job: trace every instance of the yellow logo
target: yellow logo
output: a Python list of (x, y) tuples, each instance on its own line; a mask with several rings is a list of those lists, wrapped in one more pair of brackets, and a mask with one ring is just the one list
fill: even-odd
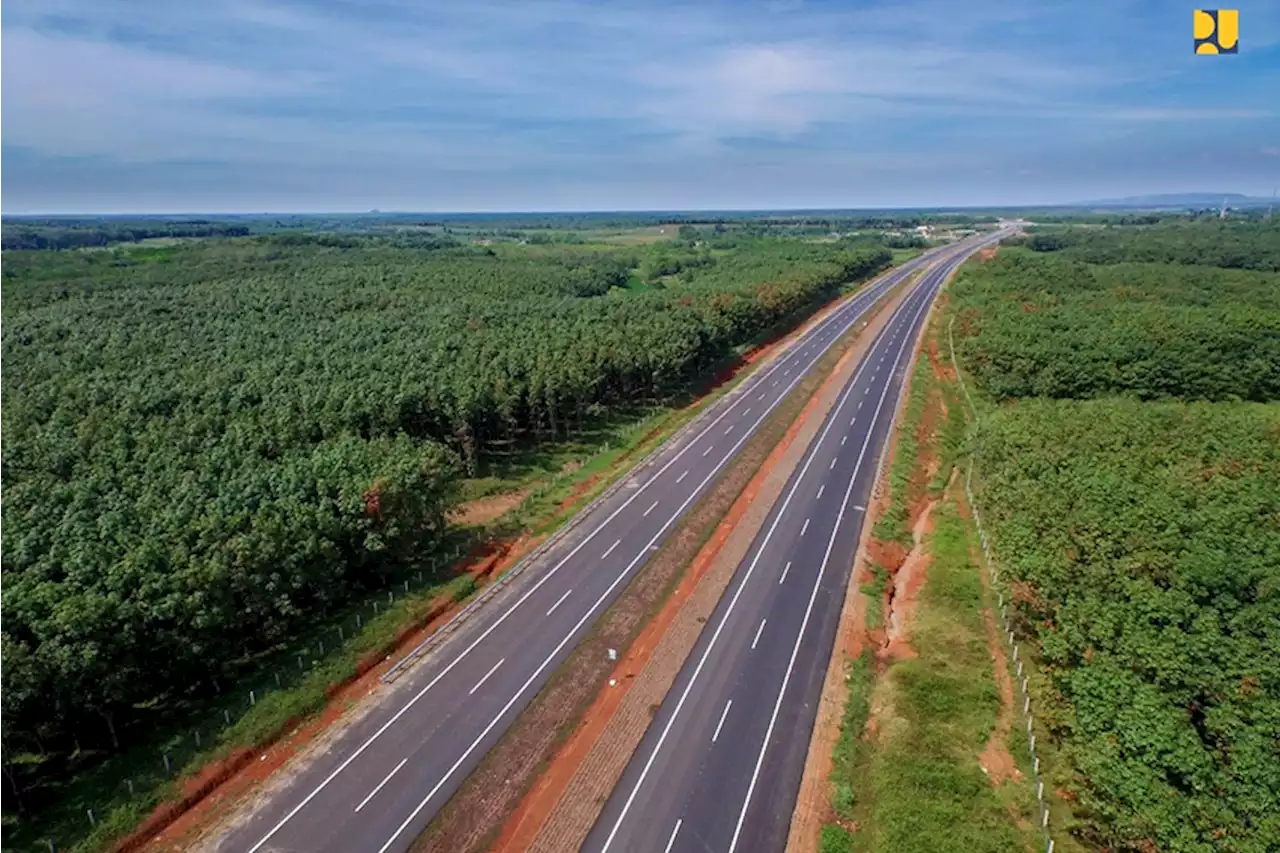
[(1239, 11), (1234, 9), (1221, 9), (1217, 10), (1194, 10), (1194, 35), (1195, 53), (1200, 54), (1238, 54)]

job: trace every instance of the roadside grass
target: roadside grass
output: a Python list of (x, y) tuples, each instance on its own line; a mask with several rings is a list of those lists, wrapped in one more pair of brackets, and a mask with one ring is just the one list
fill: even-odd
[(914, 496), (910, 494), (912, 476), (916, 471), (920, 448), (917, 436), (930, 394), (934, 391), (935, 379), (927, 357), (921, 357), (914, 365), (906, 409), (895, 431), (894, 457), (888, 472), (890, 502), (875, 524), (872, 535), (883, 541), (897, 542), (907, 547), (912, 545), (913, 537), (908, 525), (911, 502)]
[[(368, 592), (318, 618), (314, 627), (272, 650), (255, 656), (224, 684), (216, 684), (217, 693), (173, 702), (146, 736), (42, 793), (39, 813), (20, 817), (14, 809), (5, 809), (4, 849), (48, 853), (52, 841), (58, 851), (98, 853), (135, 829), (159, 805), (175, 798), (187, 782), (213, 763), (243, 749), (261, 749), (283, 735), (296, 722), (324, 709), (328, 690), (356, 675), (360, 662), (376, 651), (385, 653), (403, 631), (427, 618), (442, 599), (463, 602), (480, 588), (470, 575), (450, 576), (453, 561), (433, 553), (387, 578), (388, 586)], [(718, 387), (692, 390), (666, 405), (639, 406), (590, 421), (563, 443), (490, 457), (481, 475), (461, 484), (464, 501), (526, 488), (531, 490), (519, 506), (487, 524), (455, 528), (454, 546), (460, 550), (479, 543), (503, 540), (526, 532), (536, 537), (551, 533), (607, 489), (636, 462), (749, 376), (753, 370), (742, 370)], [(743, 354), (785, 331), (775, 328), (740, 346), (713, 373), (718, 375), (738, 364)], [(787, 320), (788, 328), (800, 325), (822, 302)], [(842, 295), (867, 285), (863, 282), (842, 288)]]
[[(995, 728), (1000, 702), (982, 620), (982, 609), (990, 605), (971, 553), (973, 535), (950, 498), (936, 507), (936, 529), (926, 542), (934, 557), (915, 615), (911, 643), (918, 657), (894, 661), (877, 677), (871, 674), (863, 658), (850, 667), (849, 700), (841, 735), (833, 757), (831, 804), (839, 822), (823, 827), (822, 850), (855, 853), (915, 853), (922, 850), (976, 853), (1038, 850), (1040, 839), (1033, 820), (1035, 801), (1026, 781), (1008, 781), (996, 788), (980, 768), (978, 757)], [(873, 733), (866, 728), (868, 708), (877, 709)]]

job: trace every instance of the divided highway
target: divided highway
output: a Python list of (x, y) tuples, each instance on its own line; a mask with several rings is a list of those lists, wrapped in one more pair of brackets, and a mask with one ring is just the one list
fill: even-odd
[(969, 243), (928, 272), (899, 306), (848, 383), (762, 527), (588, 837), (584, 850), (671, 853), (687, 851), (784, 851), (821, 692), (879, 458), (888, 437), (917, 336), (939, 287), (979, 243)]
[(268, 793), (254, 815), (223, 838), (217, 849), (239, 853), (266, 851), (403, 851), (431, 820), (693, 504), (733, 459), (764, 419), (802, 379), (834, 341), (860, 319), (881, 295), (921, 268), (956, 251), (951, 247), (921, 255), (850, 297), (770, 363), (745, 380), (648, 462), (630, 473), (626, 486), (587, 510), (557, 542), (445, 643), (400, 678), (362, 719), (337, 736), (318, 759)]

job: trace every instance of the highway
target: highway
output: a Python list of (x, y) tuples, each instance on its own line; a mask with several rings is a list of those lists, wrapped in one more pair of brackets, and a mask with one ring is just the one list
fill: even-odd
[(679, 853), (683, 851), (784, 851), (818, 704), (881, 451), (886, 444), (918, 334), (937, 291), (969, 252), (945, 259), (923, 277), (893, 315), (847, 384), (752, 544), (587, 839), (585, 851)]
[(628, 475), (625, 486), (578, 517), (569, 532), (450, 638), (388, 688), (381, 688), (371, 711), (336, 737), (316, 759), (268, 789), (252, 815), (221, 838), (217, 850), (250, 853), (261, 851), (404, 851), (426, 826), (679, 521), (723, 471), (764, 420), (813, 367), (833, 341), (858, 321), (884, 292), (955, 248), (949, 247), (913, 259), (852, 296), (712, 406), (673, 442)]

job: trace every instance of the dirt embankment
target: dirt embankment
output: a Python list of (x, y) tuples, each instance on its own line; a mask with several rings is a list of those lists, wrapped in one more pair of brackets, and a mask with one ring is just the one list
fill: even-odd
[(613, 671), (606, 687), (595, 696), (579, 727), (556, 753), (536, 783), (506, 823), (492, 850), (496, 853), (571, 851), (581, 845), (696, 641), (702, 629), (789, 478), (874, 337), (900, 299), (897, 294), (843, 352), (827, 376), (814, 376), (801, 387), (800, 398), (809, 397), (800, 414), (774, 415), (783, 423), (794, 417), (780, 441), (766, 429), (749, 445), (737, 466), (747, 473), (755, 472), (694, 559), (689, 570)]

